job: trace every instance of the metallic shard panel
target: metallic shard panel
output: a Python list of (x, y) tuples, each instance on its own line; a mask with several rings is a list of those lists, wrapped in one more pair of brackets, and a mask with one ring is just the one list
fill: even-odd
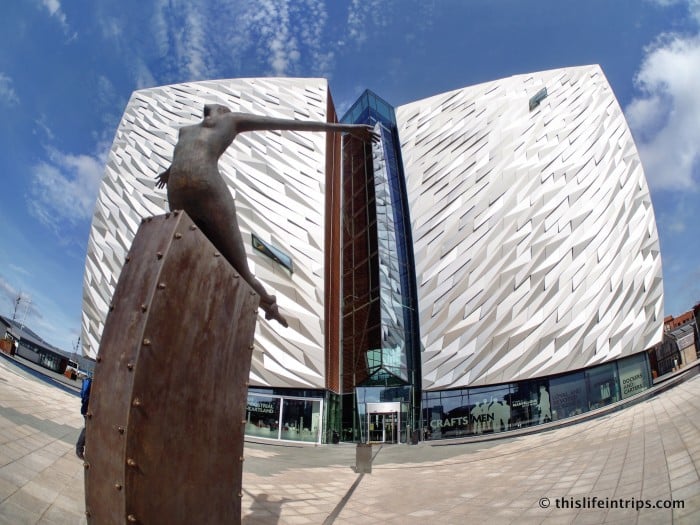
[[(586, 367), (642, 351), (662, 339), (663, 293), (658, 236), (649, 192), (634, 142), (612, 91), (599, 66), (585, 66), (517, 76), (453, 91), (397, 108), (397, 115), (413, 231), (421, 330), (423, 390), (490, 384), (532, 378)], [(546, 87), (546, 95), (530, 110), (530, 99)]]
[[(254, 236), (292, 257), (294, 273), (254, 249), (246, 242), (251, 268), (258, 278), (275, 294), (291, 326), (287, 330), (258, 316), (251, 374), (251, 385), (285, 387), (324, 388), (324, 282), (325, 180), (326, 136), (321, 133), (286, 132), (242, 133), (220, 160), (220, 170), (235, 197), (241, 231), (245, 241)], [(181, 84), (137, 91), (130, 99), (112, 145), (96, 206), (89, 240), (84, 280), (82, 334), (85, 354), (95, 357), (110, 301), (126, 255), (141, 218), (167, 211), (165, 190), (156, 190), (154, 177), (169, 166), (179, 127), (200, 121), (204, 103), (221, 103), (233, 110), (277, 117), (310, 120), (327, 120), (328, 81), (321, 79), (283, 79), (266, 78), (211, 81)]]

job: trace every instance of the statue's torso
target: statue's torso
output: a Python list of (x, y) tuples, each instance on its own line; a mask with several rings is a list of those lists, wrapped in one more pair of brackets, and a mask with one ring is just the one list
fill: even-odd
[(174, 151), (168, 182), (168, 196), (170, 203), (177, 202), (179, 208), (187, 209), (186, 200), (196, 200), (207, 193), (209, 198), (218, 195), (231, 195), (218, 169), (218, 159), (230, 142), (217, 129), (200, 125), (194, 125), (181, 128), (178, 141)]

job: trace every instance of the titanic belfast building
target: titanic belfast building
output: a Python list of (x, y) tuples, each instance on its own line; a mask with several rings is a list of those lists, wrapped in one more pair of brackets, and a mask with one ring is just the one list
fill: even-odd
[(434, 440), (506, 431), (569, 418), (637, 395), (652, 385), (646, 350), (661, 341), (664, 314), (661, 259), (652, 203), (640, 160), (622, 112), (600, 66), (583, 66), (514, 76), (444, 93), (396, 107), (367, 90), (344, 115), (337, 115), (326, 79), (255, 78), (194, 82), (135, 91), (128, 103), (111, 148), (92, 223), (85, 270), (82, 338), (86, 355), (96, 356), (110, 300), (131, 242), (142, 218), (167, 212), (166, 191), (155, 188), (156, 175), (169, 166), (179, 127), (200, 122), (204, 103), (220, 103), (235, 111), (285, 118), (371, 124), (382, 139), (367, 145), (347, 135), (286, 131), (241, 133), (220, 160), (220, 170), (234, 197), (252, 271), (277, 298), (289, 328), (258, 316), (248, 396), (245, 433), (256, 438), (326, 443), (341, 441), (405, 443), (420, 433)]

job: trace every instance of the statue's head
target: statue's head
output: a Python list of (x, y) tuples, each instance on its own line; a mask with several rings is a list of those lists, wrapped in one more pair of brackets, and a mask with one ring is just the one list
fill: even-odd
[(230, 109), (225, 106), (218, 104), (204, 104), (203, 114), (205, 118), (209, 116), (214, 116), (231, 112)]

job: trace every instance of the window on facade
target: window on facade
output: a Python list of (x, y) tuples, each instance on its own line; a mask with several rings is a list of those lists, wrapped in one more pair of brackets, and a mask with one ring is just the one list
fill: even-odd
[(529, 100), (529, 110), (532, 111), (540, 105), (541, 101), (545, 99), (548, 95), (546, 86), (540, 90), (533, 96)]
[(588, 395), (589, 409), (594, 410), (612, 403), (619, 401), (620, 397), (617, 370), (615, 363), (611, 363), (593, 368), (586, 371), (586, 378), (588, 385)]
[(435, 439), (464, 436), (470, 434), (469, 415), (469, 401), (467, 390), (458, 390), (429, 393), (424, 400), (423, 409), (423, 416), (430, 436)]
[(277, 248), (262, 240), (254, 234), (251, 234), (252, 238), (252, 245), (255, 250), (263, 254), (279, 264), (291, 272), (293, 272), (293, 262), (291, 257)]
[(278, 398), (256, 395), (248, 395), (246, 410), (246, 421), (245, 434), (253, 436), (277, 439), (279, 431), (280, 399)]
[(513, 384), (510, 399), (511, 420), (510, 429), (517, 429), (533, 425), (545, 423), (551, 421), (551, 406), (548, 388), (546, 381), (527, 381)]
[(509, 404), (510, 394), (510, 389), (509, 385), (469, 389), (469, 403), (470, 407), (469, 420), (471, 433), (476, 434), (480, 434), (498, 432), (509, 430), (510, 426), (511, 408)]
[(282, 423), (280, 435), (281, 439), (286, 440), (314, 442), (319, 441), (321, 401), (317, 400), (283, 399)]
[(642, 392), (650, 387), (651, 383), (646, 359), (642, 353), (618, 361), (618, 367), (622, 398), (623, 399), (627, 398)]
[(550, 379), (549, 382), (549, 401), (551, 405), (551, 420), (554, 421), (578, 415), (588, 410), (587, 390), (586, 385), (585, 376), (583, 372), (574, 373)]

